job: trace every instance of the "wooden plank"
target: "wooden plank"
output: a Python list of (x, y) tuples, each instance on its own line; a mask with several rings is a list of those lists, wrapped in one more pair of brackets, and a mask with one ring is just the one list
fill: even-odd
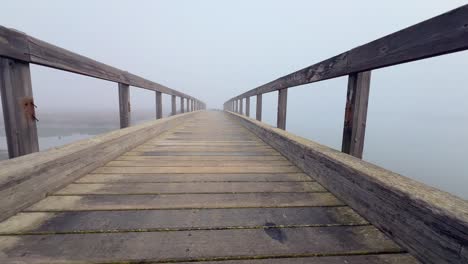
[(257, 100), (256, 103), (256, 120), (261, 121), (262, 119), (262, 94), (257, 94), (256, 99)]
[[(258, 258), (254, 259), (214, 261), (204, 261), (203, 264), (344, 264), (342, 263), (351, 264), (360, 264), (364, 263), (369, 264), (415, 264), (420, 263), (409, 254), (403, 253), (399, 253), (391, 254), (388, 253), (384, 254), (378, 254), (356, 255), (332, 256), (301, 257), (293, 256), (295, 257), (268, 258), (262, 259)], [(194, 262), (178, 262), (178, 264), (191, 264)]]
[(294, 192), (298, 193), (303, 192), (326, 192), (326, 190), (316, 182), (263, 182), (259, 183), (255, 182), (204, 182), (202, 183), (113, 183), (71, 184), (60, 190), (54, 193), (54, 195), (78, 195), (101, 194), (116, 194), (120, 195), (133, 194), (165, 194), (206, 193), (281, 193)]
[(248, 117), (250, 117), (250, 97), (247, 97), (246, 100), (246, 114), (244, 114)]
[(180, 209), (213, 208), (246, 208), (259, 207), (263, 208), (282, 207), (334, 206), (341, 206), (345, 204), (329, 193), (240, 193), (238, 194), (170, 194), (148, 195), (125, 195), (121, 196), (111, 195), (62, 196), (49, 196), (23, 211), (81, 211), (104, 210), (122, 210), (137, 209), (141, 210), (156, 209)]
[[(214, 151), (208, 152), (198, 152), (192, 151), (194, 152), (170, 151), (164, 151), (160, 152), (156, 151), (148, 151), (146, 152), (135, 152), (133, 153), (137, 155), (156, 156), (269, 156), (278, 156), (279, 154), (275, 152), (270, 151), (242, 152), (218, 152)], [(127, 152), (126, 155), (130, 155), (131, 152)]]
[[(7, 261), (34, 263), (54, 262), (68, 260), (68, 263), (81, 261), (106, 263), (124, 260), (128, 262), (141, 262), (148, 260), (159, 262), (170, 262), (194, 260), (215, 260), (220, 258), (235, 259), (242, 257), (252, 259), (258, 257), (291, 256), (342, 255), (351, 254), (396, 253), (403, 252), (397, 245), (372, 226), (339, 226), (335, 227), (287, 228), (246, 229), (234, 230), (200, 230), (164, 232), (110, 233), (88, 234), (4, 236), (0, 238), (0, 245), (4, 249), (4, 256)], [(340, 243), (341, 239), (346, 239), (350, 243)], [(316, 241), (313, 243), (304, 243), (304, 241)]]
[(191, 173), (189, 174), (89, 174), (77, 180), (76, 183), (100, 183), (115, 182), (119, 183), (132, 182), (279, 182), (288, 181), (292, 182), (297, 181), (313, 181), (309, 176), (302, 173), (291, 173), (259, 174), (261, 173), (249, 174), (245, 173), (241, 174), (197, 174)]
[(296, 86), (338, 77), (348, 75), (352, 73), (366, 71), (450, 53), (468, 49), (468, 44), (466, 40), (468, 36), (468, 4), (404, 29), (350, 50), (341, 54), (282, 77), (230, 99), (231, 100), (257, 95)]
[(13, 158), (39, 151), (38, 137), (36, 124), (35, 107), (33, 96), (29, 63), (3, 58), (0, 57), (0, 92), (1, 96), (7, 145), (9, 158)]
[(278, 160), (282, 161), (286, 160), (284, 157), (276, 155), (274, 156), (143, 156), (127, 155), (128, 152), (114, 160), (150, 160), (173, 161), (244, 161), (248, 160), (257, 161), (278, 161)]
[(72, 212), (39, 212), (19, 213), (0, 224), (0, 234), (20, 234), (91, 232), (139, 231), (180, 230), (215, 229), (229, 229), (279, 227), (306, 227), (348, 225), (365, 225), (369, 223), (348, 207), (305, 207), (289, 208), (256, 208), (234, 209), (203, 209), (181, 210), (140, 210), (118, 211), (94, 211)]
[(278, 90), (278, 97), (277, 116), (277, 127), (284, 130), (286, 129), (286, 123), (287, 103), (287, 89), (280, 89), (282, 90)]
[(98, 173), (219, 173), (285, 173), (289, 173), (302, 172), (294, 166), (266, 167), (253, 166), (249, 167), (229, 167), (224, 167), (100, 167), (93, 172)]
[(130, 98), (129, 85), (128, 85), (120, 83), (118, 84), (119, 90), (119, 102), (120, 122), (120, 128), (125, 128), (129, 126), (130, 126)]
[(175, 115), (177, 114), (176, 107), (176, 97), (177, 96), (173, 95), (171, 97), (171, 115)]
[(162, 93), (157, 91), (156, 92), (156, 119), (161, 119), (162, 117)]
[(290, 166), (294, 165), (287, 161), (212, 161), (171, 161), (149, 160), (130, 160), (126, 161), (118, 160), (113, 160), (106, 164), (106, 166), (111, 167), (121, 167), (119, 166), (128, 167), (155, 167), (153, 166), (162, 167), (237, 167), (235, 166), (243, 167), (247, 167), (256, 166), (260, 167), (265, 166), (271, 167)]
[(263, 140), (268, 142), (290, 161), (317, 180), (328, 190), (336, 195), (368, 220), (425, 263), (461, 263), (466, 262), (467, 257), (464, 251), (468, 242), (468, 201), (462, 199), (389, 171), (356, 158), (283, 131), (279, 131), (261, 123), (235, 114), (229, 113)]
[(156, 136), (182, 123), (186, 120), (192, 118), (192, 114), (185, 114), (176, 117), (172, 117), (135, 126), (122, 130), (115, 131), (42, 152), (35, 153), (25, 156), (20, 159), (14, 159), (0, 162), (0, 199), (2, 203), (0, 210), (0, 221), (14, 214), (23, 208), (41, 199), (48, 193), (58, 189), (124, 153), (147, 140)]
[(342, 144), (342, 152), (352, 155), (358, 158), (362, 158), (364, 144), (366, 123), (368, 103), (371, 75), (371, 71), (357, 73), (349, 75), (346, 105)]

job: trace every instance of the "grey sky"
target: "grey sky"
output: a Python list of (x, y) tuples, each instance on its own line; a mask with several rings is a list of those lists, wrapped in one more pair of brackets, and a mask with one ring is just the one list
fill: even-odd
[[(462, 5), (465, 1), (418, 0), (414, 1), (239, 1), (78, 1), (25, 1), (18, 0), (3, 2), (0, 24), (18, 29), (38, 38), (161, 83), (199, 97), (211, 107), (219, 107), (224, 100), (241, 92), (369, 41)], [(34, 68), (33, 75), (36, 96), (48, 106), (70, 107), (69, 100), (92, 107), (114, 107), (117, 93), (109, 88), (117, 85), (99, 81), (89, 81), (84, 77), (71, 76), (51, 70)], [(149, 93), (133, 93), (133, 105), (150, 104)], [(106, 96), (114, 99), (105, 100)]]
[[(399, 0), (389, 1), (361, 0), (349, 1), (247, 0), (225, 1), (175, 1), (97, 1), (91, 0), (69, 1), (27, 1), (15, 0), (2, 3), (1, 25), (14, 28), (48, 42), (147, 78), (204, 100), (211, 107), (220, 108), (226, 99), (299, 69), (467, 3), (460, 0)], [(468, 88), (468, 51), (373, 71), (371, 89), (364, 159), (446, 190), (468, 197), (464, 187), (468, 182), (465, 151), (468, 147)], [(339, 149), (343, 123), (346, 81), (345, 77), (289, 89), (287, 130)], [(118, 112), (117, 84), (40, 67), (35, 65), (32, 69), (34, 95), (40, 111), (44, 109), (109, 109)], [(132, 109), (154, 109), (154, 93), (135, 88), (131, 90)], [(266, 123), (275, 124), (276, 93), (265, 95), (263, 111)]]

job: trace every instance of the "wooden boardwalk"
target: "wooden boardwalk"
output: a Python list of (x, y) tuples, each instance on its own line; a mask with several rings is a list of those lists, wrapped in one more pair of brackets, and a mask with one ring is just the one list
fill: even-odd
[(2, 263), (57, 263), (80, 261), (89, 261), (93, 263), (129, 263), (202, 261), (206, 263), (302, 263), (417, 263), (412, 257), (333, 195), (253, 134), (222, 112), (202, 112), (189, 121), (137, 147), (24, 210), (0, 224), (0, 246), (3, 250)]

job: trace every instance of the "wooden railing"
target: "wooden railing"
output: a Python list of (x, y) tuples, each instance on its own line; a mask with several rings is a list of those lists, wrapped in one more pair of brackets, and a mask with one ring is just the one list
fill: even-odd
[[(176, 115), (176, 97), (180, 97), (181, 113), (202, 109), (206, 108), (205, 103), (191, 96), (138, 76), (55, 46), (20, 32), (0, 26), (0, 90), (2, 101), (8, 150), (10, 158), (28, 154), (39, 150), (36, 124), (35, 107), (32, 90), (29, 64), (31, 63), (71, 72), (118, 83), (119, 93), (120, 127), (124, 128), (130, 125), (130, 106), (129, 87), (133, 86), (150, 90), (156, 91), (156, 119), (162, 118), (162, 93), (172, 95), (172, 115)], [(186, 106), (183, 105), (186, 100)]]
[(244, 114), (243, 100), (246, 100), (245, 114), (250, 117), (250, 97), (255, 96), (257, 100), (256, 111), (256, 119), (262, 121), (262, 94), (278, 90), (277, 128), (286, 129), (287, 92), (288, 88), (348, 75), (348, 84), (342, 144), (342, 152), (361, 158), (363, 150), (369, 92), (371, 76), (371, 70), (455, 52), (468, 49), (468, 4), (438, 16), (353, 49), (270, 82), (225, 101), (224, 110)]

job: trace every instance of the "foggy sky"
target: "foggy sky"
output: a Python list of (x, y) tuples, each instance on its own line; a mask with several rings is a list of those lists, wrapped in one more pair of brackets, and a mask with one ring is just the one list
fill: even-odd
[[(69, 1), (4, 1), (1, 5), (0, 25), (17, 29), (40, 39), (194, 96), (206, 102), (209, 108), (220, 108), (227, 99), (292, 72), (460, 6), (467, 2), (459, 0), (411, 0), (377, 1), (373, 0), (337, 1), (290, 0), (182, 1), (99, 1), (91, 0)], [(468, 170), (466, 164), (466, 150), (468, 146), (468, 51), (452, 54), (373, 71), (372, 75), (364, 152), (364, 159), (394, 171), (458, 195), (467, 199)], [(287, 130), (340, 150), (343, 123), (347, 78), (343, 77), (288, 89)], [(118, 84), (32, 65), (33, 90), (40, 120), (42, 111), (110, 110), (118, 113)], [(133, 87), (131, 91), (132, 111), (154, 110), (154, 92)], [(263, 108), (264, 121), (274, 125), (276, 120), (277, 91), (264, 95)], [(167, 113), (169, 102), (167, 95), (163, 102)], [(255, 101), (252, 97), (251, 109), (255, 109)]]
[[(220, 107), (226, 99), (270, 81), (279, 77), (390, 33), (462, 5), (465, 1), (418, 0), (414, 1), (253, 1), (249, 0), (239, 1), (92, 1), (27, 1), (15, 0), (2, 3), (1, 25), (14, 28), (51, 43), (105, 63), (136, 74), (197, 97), (206, 102), (209, 107)], [(115, 108), (117, 100), (116, 84), (33, 65), (33, 84), (36, 100), (42, 108)], [(132, 88), (132, 103), (134, 107), (154, 108), (153, 92)], [(338, 91), (331, 96), (342, 96)], [(462, 74), (467, 71), (457, 69)]]

